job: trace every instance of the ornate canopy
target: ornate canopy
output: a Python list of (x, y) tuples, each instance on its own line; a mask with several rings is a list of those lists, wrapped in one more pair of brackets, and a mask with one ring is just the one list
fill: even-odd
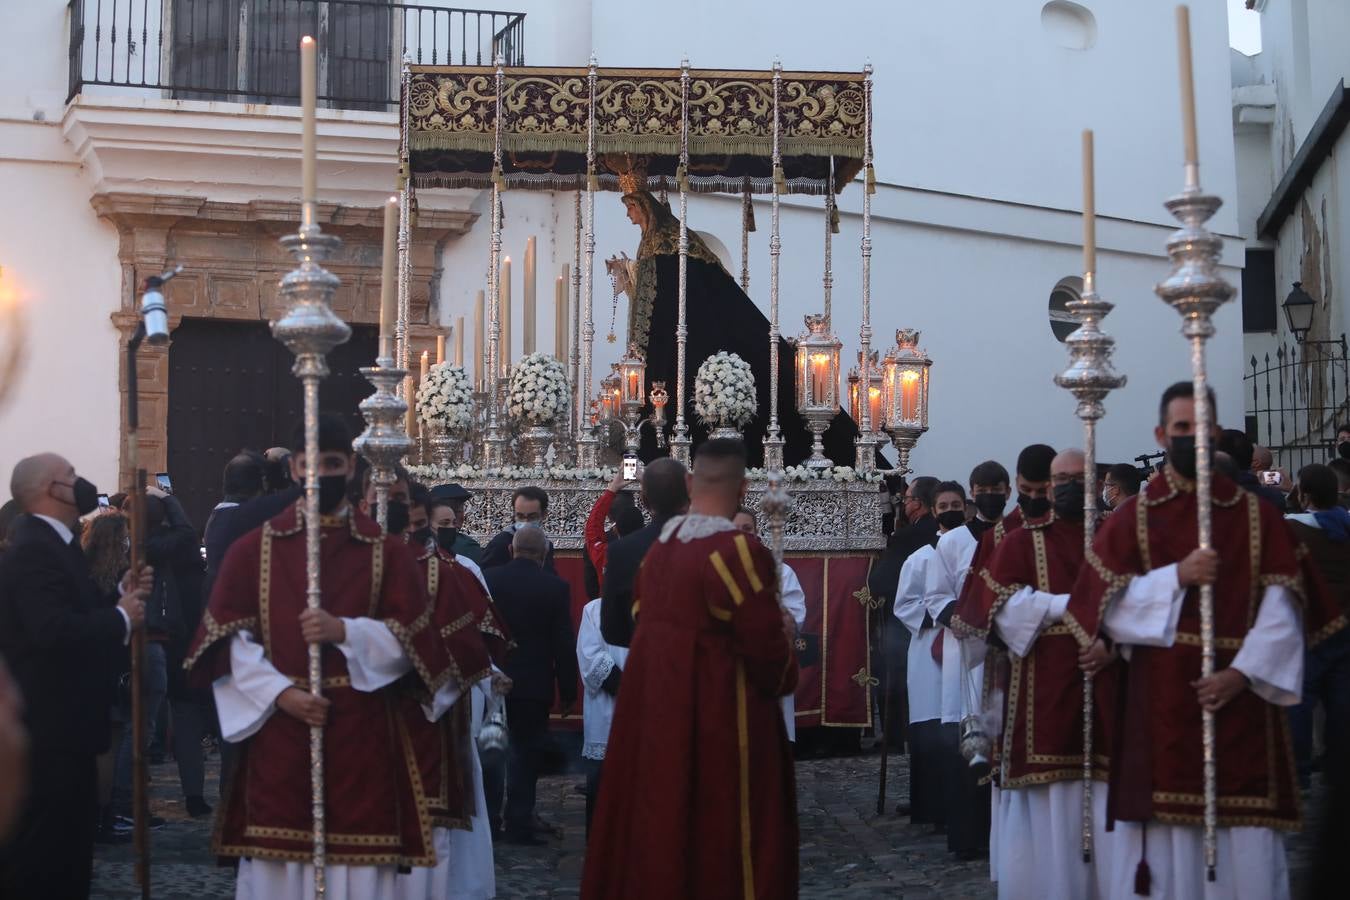
[[(499, 124), (504, 185), (514, 189), (584, 190), (591, 105), (588, 68), (505, 68), (501, 123), (496, 122), (496, 68), (483, 66), (411, 66), (411, 80), (403, 109), (412, 179), (416, 187), (483, 188), (491, 186), (494, 150)], [(769, 192), (773, 187), (774, 72), (690, 70), (688, 90), (689, 190), (700, 192)], [(841, 190), (862, 169), (865, 149), (864, 73), (781, 72), (778, 90), (779, 140), (786, 193), (818, 193)], [(683, 128), (681, 69), (597, 69), (594, 111), (596, 173), (600, 189), (619, 190), (618, 177), (606, 157), (643, 157), (651, 189), (674, 189)]]

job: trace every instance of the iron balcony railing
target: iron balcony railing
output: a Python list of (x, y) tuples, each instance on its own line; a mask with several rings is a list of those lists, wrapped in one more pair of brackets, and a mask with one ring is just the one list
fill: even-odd
[(486, 65), (500, 55), (508, 66), (524, 64), (524, 14), (372, 0), (70, 0), (69, 100), (81, 93), (142, 93), (147, 96), (288, 105), (299, 104), (299, 39), (314, 34), (319, 44), (319, 99), (326, 106), (351, 109), (397, 109), (401, 60), (432, 64)]
[(1345, 423), (1350, 403), (1350, 363), (1346, 336), (1335, 339), (1306, 341), (1292, 346), (1280, 343), (1273, 356), (1267, 351), (1260, 360), (1253, 354), (1244, 378), (1247, 395), (1247, 432), (1256, 442), (1271, 448), (1279, 465), (1293, 474), (1309, 463), (1324, 463), (1334, 456), (1336, 431)]

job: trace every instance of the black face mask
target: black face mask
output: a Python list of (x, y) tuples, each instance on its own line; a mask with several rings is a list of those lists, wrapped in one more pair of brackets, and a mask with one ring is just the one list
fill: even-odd
[(1340, 458), (1350, 460), (1350, 442), (1342, 442), (1337, 444), (1337, 451)]
[(1051, 510), (1051, 500), (1046, 497), (1033, 497), (1019, 492), (1017, 500), (1018, 505), (1026, 517), (1034, 519), (1045, 516)]
[(432, 530), (428, 525), (412, 532), (410, 535), (410, 542), (417, 546), (425, 546), (432, 538)]
[(947, 531), (950, 531), (960, 527), (965, 523), (965, 515), (964, 510), (956, 509), (958, 510), (948, 510), (937, 515), (937, 520), (941, 528)]
[(1184, 478), (1191, 479), (1196, 478), (1196, 443), (1194, 435), (1178, 436), (1170, 437), (1167, 456), (1169, 464)]
[(395, 500), (390, 500), (387, 504), (387, 515), (386, 519), (387, 533), (391, 535), (400, 535), (408, 527), (410, 520), (410, 509), (407, 502)]
[(72, 491), (72, 500), (68, 501), (63, 500), (63, 502), (72, 502), (79, 516), (86, 516), (99, 508), (99, 493), (96, 485), (81, 477), (77, 477), (73, 483), (53, 482), (53, 484), (70, 487)]
[(345, 499), (348, 481), (346, 475), (325, 475), (319, 477), (319, 499), (320, 511), (321, 515), (327, 515), (335, 511)]
[(977, 509), (981, 516), (988, 520), (996, 520), (1002, 517), (1007, 500), (1007, 493), (985, 493), (977, 495), (973, 498)]
[(448, 527), (441, 527), (436, 530), (436, 537), (437, 543), (440, 548), (448, 553), (452, 553), (454, 545), (459, 535), (459, 529)]
[(1053, 493), (1054, 497), (1053, 504), (1055, 512), (1058, 517), (1073, 521), (1080, 521), (1084, 516), (1085, 488), (1083, 482), (1073, 481), (1067, 483), (1053, 486)]

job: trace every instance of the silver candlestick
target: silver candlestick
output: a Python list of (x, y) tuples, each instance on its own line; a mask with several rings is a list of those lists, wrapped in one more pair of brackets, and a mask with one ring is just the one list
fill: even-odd
[[(1223, 203), (1219, 197), (1201, 192), (1196, 165), (1188, 165), (1184, 192), (1167, 200), (1164, 205), (1183, 225), (1166, 244), (1173, 266), (1171, 274), (1154, 291), (1183, 317), (1181, 332), (1189, 341), (1192, 372), (1196, 445), (1196, 487), (1199, 549), (1212, 549), (1212, 468), (1210, 438), (1214, 414), (1210, 404), (1206, 365), (1206, 340), (1214, 334), (1213, 313), (1234, 295), (1234, 288), (1217, 273), (1222, 240), (1203, 227)], [(1204, 791), (1204, 853), (1208, 880), (1215, 881), (1217, 811), (1214, 713), (1202, 710), (1202, 739)], [(1214, 595), (1212, 584), (1199, 586), (1201, 646), (1201, 679), (1213, 676), (1215, 660)]]
[[(280, 294), (288, 303), (287, 313), (272, 325), (272, 334), (296, 356), (293, 372), (302, 381), (305, 462), (306, 606), (317, 610), (321, 603), (320, 571), (319, 438), (319, 382), (330, 373), (325, 357), (332, 349), (348, 340), (352, 329), (331, 310), (330, 301), (340, 285), (340, 279), (322, 267), (322, 262), (333, 254), (342, 242), (334, 236), (323, 235), (315, 219), (314, 200), (302, 202), (302, 224), (297, 234), (282, 237), (280, 243), (295, 257), (298, 266), (281, 279)], [(326, 827), (324, 797), (323, 726), (310, 728), (311, 795), (316, 893), (322, 897), (326, 851)], [(322, 696), (321, 644), (308, 645), (308, 684), (311, 695)]]
[(353, 448), (371, 463), (371, 480), (376, 492), (376, 520), (382, 529), (387, 529), (387, 511), (390, 490), (395, 481), (397, 464), (411, 451), (413, 443), (403, 426), (408, 407), (399, 390), (407, 373), (405, 369), (396, 367), (392, 354), (383, 353), (372, 367), (361, 368), (360, 372), (375, 387), (375, 391), (358, 405), (368, 426), (353, 443)]
[(759, 509), (765, 516), (769, 525), (771, 550), (775, 561), (775, 575), (778, 576), (779, 590), (778, 598), (781, 606), (781, 569), (784, 557), (784, 536), (786, 520), (791, 510), (792, 499), (783, 482), (781, 471), (770, 471), (768, 477), (768, 489), (760, 500)]
[[(1067, 304), (1068, 310), (1080, 324), (1065, 340), (1070, 356), (1070, 366), (1055, 378), (1055, 384), (1070, 391), (1077, 400), (1076, 415), (1083, 422), (1085, 467), (1084, 534), (1085, 555), (1091, 552), (1097, 514), (1095, 424), (1105, 413), (1104, 400), (1108, 393), (1126, 384), (1126, 377), (1114, 371), (1111, 360), (1115, 341), (1099, 329), (1100, 321), (1113, 309), (1113, 305), (1098, 295), (1095, 284), (1096, 255), (1094, 182), (1091, 132), (1084, 132), (1084, 260), (1083, 291), (1080, 298)], [(1094, 701), (1092, 676), (1083, 674), (1082, 777), (1083, 786), (1081, 846), (1084, 862), (1091, 862), (1093, 849), (1092, 774)]]

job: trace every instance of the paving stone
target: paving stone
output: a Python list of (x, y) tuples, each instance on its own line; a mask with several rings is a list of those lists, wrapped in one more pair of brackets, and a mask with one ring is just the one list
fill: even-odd
[[(893, 815), (875, 815), (878, 757), (867, 755), (798, 761), (800, 896), (805, 900), (846, 897), (852, 900), (941, 897), (945, 900), (986, 900), (995, 896), (986, 860), (962, 864), (947, 852), (944, 836)], [(574, 789), (582, 780), (580, 775), (558, 775), (540, 780), (538, 814), (563, 829), (562, 837), (541, 847), (497, 846), (498, 896), (507, 900), (572, 900), (578, 896), (585, 849), (584, 797)], [(233, 897), (233, 869), (217, 867), (209, 848), (211, 819), (189, 819), (183, 808), (174, 764), (151, 767), (151, 806), (168, 824), (151, 835), (153, 892), (155, 897), (218, 900)], [(133, 852), (129, 844), (96, 848), (93, 897), (99, 900), (133, 900), (141, 895), (134, 879)], [(1289, 863), (1297, 896), (1300, 879), (1311, 864), (1311, 844), (1305, 833), (1289, 839)], [(909, 783), (904, 757), (890, 757), (887, 806), (892, 811)], [(208, 760), (208, 801), (216, 794), (218, 760)]]

